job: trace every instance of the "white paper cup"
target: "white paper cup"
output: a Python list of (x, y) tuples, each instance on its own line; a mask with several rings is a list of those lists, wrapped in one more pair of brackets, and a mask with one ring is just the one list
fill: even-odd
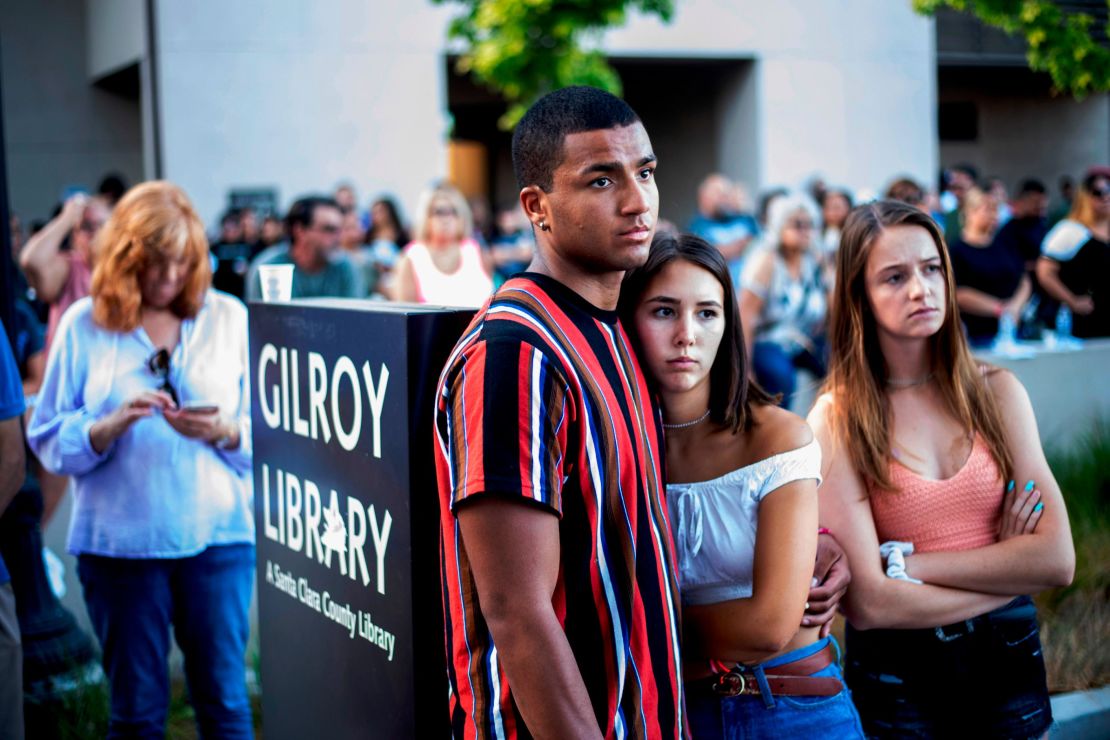
[(293, 273), (294, 265), (286, 264), (282, 265), (259, 265), (259, 275), (261, 284), (263, 302), (287, 302), (291, 300)]

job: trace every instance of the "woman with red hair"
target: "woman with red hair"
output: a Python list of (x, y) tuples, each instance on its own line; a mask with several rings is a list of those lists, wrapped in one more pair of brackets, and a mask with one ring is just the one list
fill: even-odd
[(73, 476), (76, 496), (67, 549), (77, 556), (84, 597), (111, 685), (110, 735), (164, 735), (169, 692), (167, 663), (170, 625), (185, 657), (185, 670), (202, 737), (251, 737), (252, 729), (244, 665), (254, 561), (246, 308), (237, 300), (210, 288), (209, 251), (202, 224), (182, 189), (165, 181), (137, 185), (122, 198), (100, 234), (90, 296), (75, 302), (61, 319), (27, 438), (47, 470)]

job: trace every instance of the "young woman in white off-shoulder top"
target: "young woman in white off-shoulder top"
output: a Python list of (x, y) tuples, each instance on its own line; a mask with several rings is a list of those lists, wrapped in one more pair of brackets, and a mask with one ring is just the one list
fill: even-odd
[(817, 488), (820, 478), (821, 450), (804, 420), (774, 405), (776, 400), (750, 381), (739, 314), (726, 266), (717, 249), (695, 236), (657, 236), (645, 265), (629, 274), (621, 291), (622, 322), (632, 333), (639, 357), (662, 409), (666, 441), (667, 502), (680, 574), (685, 638), (683, 652), (687, 712), (692, 737), (863, 737), (859, 719), (841, 678), (838, 650), (826, 627), (807, 617), (818, 539)]

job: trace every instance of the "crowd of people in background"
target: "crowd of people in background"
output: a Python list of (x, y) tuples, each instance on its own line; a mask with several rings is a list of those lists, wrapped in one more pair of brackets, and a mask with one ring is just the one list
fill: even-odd
[[(209, 236), (213, 287), (245, 301), (260, 300), (259, 265), (294, 264), (293, 297), (333, 297), (407, 301), (476, 307), (509, 276), (526, 270), (534, 252), (534, 236), (517, 203), (502, 204), (492, 212), (481, 198), (467, 198), (449, 183), (437, 183), (424, 192), (409, 222), (392, 196), (382, 196), (361, 207), (354, 185), (344, 182), (330, 193), (299, 196), (284, 214), (257, 212), (252, 206), (228, 209)], [(893, 178), (880, 195), (922, 209), (940, 225), (952, 256), (962, 322), (972, 347), (986, 350), (1003, 334), (1032, 340), (1054, 330), (1062, 307), (1069, 334), (1079, 337), (1110, 336), (1105, 283), (1110, 256), (1110, 168), (1092, 167), (1076, 185), (1070, 177), (1061, 178), (1055, 203), (1043, 181), (1022, 179), (1011, 197), (999, 177), (981, 178), (973, 166), (961, 164), (944, 169), (934, 191), (908, 177)], [(752, 209), (745, 187), (720, 173), (710, 173), (696, 191), (697, 214), (683, 228), (718, 248), (728, 265), (744, 317), (755, 378), (790, 404), (801, 372), (818, 382), (825, 373), (825, 329), (828, 295), (835, 278), (835, 258), (844, 222), (852, 207), (880, 194), (830, 186), (818, 176), (796, 189), (770, 188)], [(45, 326), (42, 345), (27, 358), (31, 377), (38, 375), (62, 313), (75, 301), (89, 293), (95, 236), (127, 187), (121, 177), (110, 174), (93, 195), (77, 193), (58, 205), (52, 218), (24, 234), (21, 218), (11, 217), (12, 245), (18, 271), (19, 312), (23, 337), (34, 337), (36, 320)], [(663, 214), (660, 230), (681, 230)]]

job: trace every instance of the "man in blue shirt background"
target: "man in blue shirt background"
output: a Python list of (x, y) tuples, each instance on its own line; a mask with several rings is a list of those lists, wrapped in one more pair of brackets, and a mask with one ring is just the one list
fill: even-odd
[(759, 235), (759, 227), (754, 217), (744, 211), (743, 197), (739, 187), (722, 174), (716, 173), (709, 175), (698, 188), (698, 215), (690, 222), (688, 230), (717, 247), (728, 264), (734, 287), (739, 289), (741, 272), (746, 251), (753, 239)]
[[(24, 411), (23, 388), (4, 325), (0, 322), (0, 515), (4, 511), (20, 488), (25, 474), (24, 444), (21, 418)], [(0, 738), (23, 738), (22, 650), (14, 596), (8, 572), (0, 556)]]

